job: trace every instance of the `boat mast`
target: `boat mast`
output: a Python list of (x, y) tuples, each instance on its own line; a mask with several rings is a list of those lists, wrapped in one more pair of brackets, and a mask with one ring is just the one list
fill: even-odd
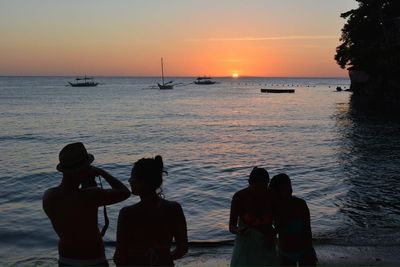
[(162, 83), (164, 86), (164, 78), (163, 65), (163, 58), (161, 58), (161, 62), (162, 76)]

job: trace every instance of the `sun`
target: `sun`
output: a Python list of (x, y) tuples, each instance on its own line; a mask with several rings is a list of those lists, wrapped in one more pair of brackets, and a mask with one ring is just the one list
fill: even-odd
[(239, 74), (237, 73), (233, 73), (232, 76), (232, 78), (239, 78)]

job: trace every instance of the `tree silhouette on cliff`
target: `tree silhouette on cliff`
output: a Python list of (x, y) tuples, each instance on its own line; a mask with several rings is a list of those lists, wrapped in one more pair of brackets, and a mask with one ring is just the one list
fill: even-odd
[(341, 14), (341, 17), (347, 20), (342, 30), (341, 43), (336, 50), (335, 61), (343, 68), (362, 70), (373, 77), (394, 77), (399, 76), (400, 54), (400, 35), (399, 31), (400, 19), (400, 0), (357, 0), (360, 7)]

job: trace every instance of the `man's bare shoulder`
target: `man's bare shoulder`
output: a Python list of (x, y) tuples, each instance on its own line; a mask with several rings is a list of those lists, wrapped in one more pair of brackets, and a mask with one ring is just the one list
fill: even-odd
[(50, 214), (53, 209), (54, 211), (54, 205), (53, 205), (56, 201), (57, 197), (58, 199), (60, 194), (60, 189), (57, 185), (57, 187), (50, 188), (45, 191), (42, 198), (42, 206), (44, 210), (47, 214)]
[(233, 199), (237, 200), (239, 199), (248, 197), (250, 192), (249, 193), (249, 188), (247, 187), (245, 188), (240, 190), (235, 193), (234, 192)]
[(60, 192), (60, 188), (58, 185), (57, 187), (53, 187), (46, 190), (43, 195), (43, 201), (52, 199), (53, 198), (57, 196)]

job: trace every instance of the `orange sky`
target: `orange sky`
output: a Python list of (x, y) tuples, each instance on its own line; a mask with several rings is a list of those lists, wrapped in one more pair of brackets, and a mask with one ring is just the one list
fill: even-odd
[(156, 76), (160, 74), (160, 58), (164, 57), (166, 75), (175, 76), (197, 76), (201, 75), (226, 76), (238, 73), (242, 76), (346, 76), (346, 72), (338, 67), (333, 59), (344, 21), (339, 17), (340, 13), (355, 7), (354, 0), (284, 0), (280, 1), (260, 0), (221, 0), (217, 1), (205, 0), (174, 0), (134, 1), (116, 0), (112, 1), (102, 0), (30, 0), (5, 0), (0, 3), (0, 75), (113, 75)]

